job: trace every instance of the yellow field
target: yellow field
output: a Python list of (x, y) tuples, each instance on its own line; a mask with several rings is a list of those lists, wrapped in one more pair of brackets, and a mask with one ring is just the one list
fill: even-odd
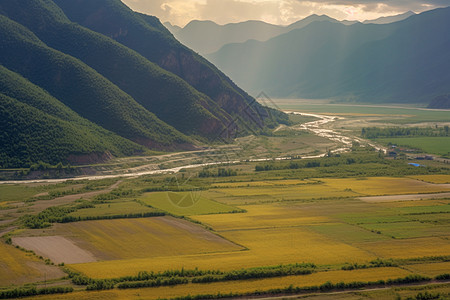
[(427, 237), (423, 238), (405, 239), (400, 240), (382, 241), (366, 243), (363, 243), (356, 245), (360, 248), (371, 252), (378, 256), (388, 258), (412, 258), (428, 256), (444, 256), (450, 254), (450, 243), (446, 238), (432, 237)]
[(302, 209), (302, 207), (294, 204), (290, 205), (281, 205), (277, 203), (268, 203), (270, 204), (238, 206), (243, 209), (244, 209), (248, 212), (244, 213), (221, 215), (220, 217), (212, 215), (191, 216), (195, 219), (211, 227), (216, 231), (220, 232), (225, 230), (246, 229), (266, 228), (271, 227), (288, 227), (321, 223), (330, 222), (330, 219), (326, 216), (316, 216), (309, 211)]
[(437, 263), (432, 263), (420, 264), (410, 265), (406, 268), (416, 273), (423, 274), (429, 276), (435, 276), (446, 273), (450, 273), (450, 262), (441, 262)]
[[(204, 255), (176, 255), (168, 256), (170, 252), (163, 257), (149, 258), (138, 260), (125, 260), (72, 265), (73, 268), (95, 278), (107, 278), (134, 274), (140, 271), (149, 270), (161, 271), (169, 269), (192, 268), (229, 270), (262, 266), (302, 262), (313, 262), (317, 264), (341, 264), (347, 262), (366, 262), (377, 257), (367, 252), (359, 249), (328, 236), (309, 229), (306, 225), (317, 224), (322, 224), (331, 220), (324, 216), (316, 217), (294, 205), (267, 204), (243, 206), (249, 212), (235, 214), (194, 216), (194, 218), (214, 228), (223, 237), (247, 248), (249, 250), (224, 253), (215, 253)], [(377, 239), (378, 235), (373, 234)]]
[(214, 191), (230, 196), (251, 197), (247, 199), (250, 204), (252, 202), (253, 198), (263, 196), (269, 196), (273, 201), (290, 200), (315, 199), (323, 198), (342, 197), (355, 197), (360, 195), (350, 191), (346, 191), (345, 188), (333, 187), (322, 184), (306, 184), (304, 185), (289, 186), (265, 187), (254, 187), (227, 189), (215, 189)]
[(450, 191), (450, 186), (440, 186), (408, 178), (378, 177), (374, 177), (361, 180), (352, 178), (334, 179), (321, 179), (325, 184), (323, 185), (337, 189), (350, 189), (353, 191), (362, 195), (370, 196), (383, 195), (409, 194), (430, 193)]
[(12, 284), (18, 284), (42, 280), (46, 277), (47, 279), (53, 279), (63, 277), (65, 274), (55, 267), (47, 266), (32, 255), (19, 250), (12, 246), (0, 243), (0, 287), (6, 286)]
[(411, 178), (427, 182), (431, 183), (440, 184), (449, 184), (450, 182), (450, 175), (422, 175), (418, 176), (410, 176), (410, 178)]
[(187, 295), (227, 293), (246, 293), (271, 289), (287, 287), (291, 285), (301, 287), (319, 285), (329, 281), (333, 283), (343, 282), (364, 281), (374, 281), (382, 279), (398, 278), (407, 276), (411, 272), (398, 268), (377, 268), (377, 269), (346, 271), (335, 271), (315, 273), (310, 275), (284, 277), (255, 280), (234, 281), (203, 284), (196, 284), (180, 285), (172, 287), (166, 287), (126, 290), (115, 290), (100, 292), (80, 292), (62, 296), (48, 296), (44, 299), (64, 299), (68, 300), (89, 299), (147, 299), (170, 298)]
[(297, 180), (293, 179), (291, 180), (280, 180), (262, 181), (240, 182), (219, 183), (215, 183), (211, 186), (214, 187), (218, 187), (216, 188), (225, 187), (231, 188), (242, 187), (257, 187), (278, 186), (300, 185), (311, 183), (310, 182), (312, 181), (306, 180)]
[(207, 192), (209, 197), (223, 203), (239, 205), (263, 202), (270, 202), (292, 200), (305, 200), (329, 198), (344, 197), (376, 196), (387, 195), (411, 194), (432, 193), (450, 191), (450, 186), (437, 185), (410, 178), (373, 177), (360, 179), (351, 178), (335, 179), (330, 178), (320, 179), (322, 183), (318, 184), (308, 184), (312, 181), (294, 180), (270, 181), (244, 182), (232, 183), (218, 183), (214, 185), (216, 187)]
[[(376, 258), (413, 258), (427, 256), (450, 255), (450, 243), (446, 238), (430, 237), (434, 234), (445, 235), (446, 227), (427, 223), (417, 223), (423, 227), (423, 238), (392, 239), (389, 235), (378, 234), (364, 227), (386, 227), (382, 232), (398, 231), (397, 227), (407, 223), (396, 223), (400, 213), (383, 207), (351, 199), (320, 201), (310, 203), (274, 203), (240, 206), (247, 213), (191, 216), (196, 220), (213, 228), (220, 235), (228, 240), (245, 247), (245, 251), (222, 252), (203, 254), (192, 252), (178, 253), (169, 247), (165, 254), (163, 248), (171, 245), (161, 245), (161, 255), (143, 257), (139, 260), (131, 259), (72, 265), (72, 268), (94, 278), (108, 278), (135, 274), (141, 271), (163, 271), (169, 269), (193, 268), (229, 270), (281, 264), (309, 262), (321, 265), (337, 265), (354, 262), (365, 263)], [(351, 218), (353, 214), (360, 216), (361, 220), (352, 225), (343, 217)], [(372, 222), (376, 225), (366, 225), (365, 221)]]
[(450, 204), (450, 200), (442, 199), (432, 199), (428, 200), (423, 200), (405, 201), (385, 202), (381, 202), (375, 203), (376, 205), (386, 207), (396, 208), (409, 207), (413, 207), (428, 206), (437, 205)]
[(123, 259), (142, 258), (173, 255), (182, 255), (200, 253), (205, 253), (223, 251), (237, 251), (242, 248), (211, 233), (199, 226), (186, 221), (177, 219), (170, 217), (153, 217), (155, 218), (106, 220), (72, 223), (61, 225), (59, 230), (62, 232), (67, 232), (74, 237), (75, 240), (97, 256), (103, 259)]

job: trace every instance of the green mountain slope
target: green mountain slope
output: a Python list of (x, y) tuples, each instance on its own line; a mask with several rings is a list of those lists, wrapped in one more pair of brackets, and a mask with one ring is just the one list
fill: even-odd
[[(145, 148), (113, 133), (81, 117), (69, 108), (46, 92), (46, 91), (35, 85), (18, 74), (11, 71), (0, 65), (0, 93), (35, 109), (40, 111), (42, 115), (51, 116), (59, 121), (69, 122), (79, 132), (79, 136), (86, 136), (95, 152), (100, 153), (108, 152), (115, 156), (131, 155), (136, 154), (143, 153)], [(85, 156), (91, 153), (82, 145), (77, 145), (76, 141), (72, 141), (72, 146), (68, 149), (74, 149), (62, 154), (58, 159), (52, 158), (51, 162), (64, 162), (76, 163), (83, 160), (80, 155)], [(57, 143), (54, 141), (48, 140), (49, 147), (45, 143), (38, 148), (49, 148), (43, 152), (55, 151)], [(22, 158), (19, 160), (27, 164), (37, 161), (31, 158), (31, 156), (24, 160), (26, 153), (22, 153)], [(7, 127), (1, 127), (6, 131), (12, 129)], [(30, 137), (25, 136), (22, 140), (27, 141)], [(39, 160), (50, 162), (40, 157)], [(1, 164), (6, 164), (4, 160)], [(15, 132), (21, 132), (16, 130)]]
[(0, 63), (9, 69), (20, 74), (47, 91), (81, 116), (99, 125), (124, 137), (151, 148), (161, 149), (168, 148), (177, 148), (184, 144), (189, 145), (189, 139), (159, 119), (140, 105), (130, 96), (92, 69), (77, 59), (48, 47), (26, 28), (0, 14), (0, 25), (2, 29), (0, 33)]
[[(134, 154), (138, 151), (143, 152), (143, 148), (112, 133), (97, 129), (94, 125), (80, 124), (73, 121), (66, 121), (51, 115), (18, 100), (0, 93), (0, 136), (0, 168), (26, 167), (39, 161), (55, 164), (60, 162), (67, 163), (91, 163), (96, 162), (111, 154), (117, 156)], [(26, 88), (34, 88), (30, 83)]]
[[(96, 1), (84, 0), (54, 0), (71, 20), (102, 34), (113, 38), (120, 43), (136, 51), (146, 58), (182, 78), (196, 89), (210, 97), (218, 105), (228, 113), (234, 117), (237, 124), (256, 129), (261, 129), (265, 126), (276, 126), (272, 120), (259, 112), (261, 106), (255, 102), (253, 98), (238, 87), (220, 71), (205, 59), (179, 43), (161, 23), (156, 18), (136, 13), (131, 10), (118, 0), (100, 0)], [(274, 111), (271, 115), (282, 121), (288, 120), (285, 115)], [(232, 129), (236, 124), (230, 124), (227, 128)]]
[(3, 14), (27, 27), (49, 46), (79, 59), (94, 69), (131, 96), (144, 107), (163, 121), (173, 126), (182, 133), (208, 137), (220, 135), (232, 118), (223, 111), (211, 100), (205, 95), (198, 92), (179, 77), (164, 70), (132, 50), (105, 36), (70, 22), (58, 6), (51, 1), (39, 0), (29, 0), (15, 1), (1, 0), (0, 5), (0, 10)]

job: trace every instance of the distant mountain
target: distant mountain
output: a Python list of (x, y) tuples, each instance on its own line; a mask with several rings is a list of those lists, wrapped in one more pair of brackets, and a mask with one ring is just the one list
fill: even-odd
[(446, 94), (448, 95), (441, 95), (434, 98), (430, 103), (428, 107), (428, 108), (437, 109), (450, 109), (450, 94)]
[(194, 20), (187, 24), (184, 28), (174, 27), (168, 23), (167, 27), (179, 41), (203, 55), (209, 54), (217, 51), (225, 45), (233, 43), (241, 43), (250, 40), (264, 41), (288, 32), (294, 29), (300, 29), (315, 21), (328, 21), (338, 23), (340, 22), (325, 15), (313, 15), (286, 26), (282, 26), (270, 24), (260, 21), (249, 21), (237, 23), (233, 23), (224, 25), (219, 25), (211, 21), (202, 21)]
[(239, 44), (229, 44), (217, 52), (207, 56), (212, 61), (236, 82), (251, 92), (256, 93), (262, 90), (274, 97), (313, 98), (329, 98), (356, 101), (389, 102), (417, 102), (428, 103), (432, 97), (449, 93), (450, 71), (450, 7), (421, 13), (399, 22), (383, 25), (358, 23), (351, 26), (328, 22), (314, 22), (303, 28), (294, 30), (264, 42), (250, 41)]
[(166, 22), (162, 24), (171, 32), (171, 33), (175, 35), (176, 33), (182, 29), (180, 26), (174, 25), (173, 26), (170, 22)]
[(401, 21), (410, 17), (411, 16), (415, 15), (417, 14), (411, 11), (408, 11), (408, 12), (401, 14), (393, 16), (386, 17), (382, 17), (372, 20), (367, 20), (362, 23), (366, 24), (387, 24), (396, 22)]
[[(265, 111), (254, 99), (240, 89), (211, 64), (177, 42), (156, 18), (132, 12), (118, 0), (89, 1), (81, 11), (90, 14), (92, 7), (106, 13), (116, 14), (120, 37), (126, 31), (128, 46), (115, 40), (118, 36), (99, 33), (71, 21), (54, 0), (24, 0), (18, 1), (0, 0), (0, 86), (2, 126), (0, 137), (0, 167), (18, 167), (41, 161), (54, 164), (60, 162), (81, 163), (94, 162), (105, 157), (129, 155), (143, 153), (146, 149), (161, 150), (183, 150), (196, 149), (199, 142), (240, 134), (261, 132), (276, 125), (278, 120), (286, 122), (287, 118), (284, 114), (273, 110), (270, 116), (258, 112)], [(111, 28), (110, 19), (95, 18), (97, 28)], [(65, 10), (80, 17), (78, 4), (71, 11), (68, 7), (70, 0), (64, 0)], [(144, 41), (134, 48), (136, 41)]]

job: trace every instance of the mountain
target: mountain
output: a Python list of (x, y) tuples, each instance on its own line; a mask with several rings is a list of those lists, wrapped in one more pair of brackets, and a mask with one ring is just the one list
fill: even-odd
[(171, 32), (171, 33), (175, 35), (176, 33), (182, 29), (180, 26), (174, 25), (173, 26), (170, 22), (166, 22), (162, 24)]
[(190, 22), (183, 28), (177, 27), (173, 27), (170, 23), (165, 26), (173, 33), (175, 37), (185, 45), (193, 49), (203, 55), (206, 55), (217, 51), (227, 44), (240, 43), (250, 40), (265, 41), (277, 36), (288, 32), (294, 29), (302, 28), (315, 21), (327, 21), (339, 23), (340, 22), (325, 15), (311, 15), (311, 16), (293, 23), (288, 26), (282, 26), (270, 24), (260, 21), (249, 21), (237, 23), (233, 23), (224, 25), (219, 25), (211, 21), (201, 21), (195, 20)]
[(263, 90), (272, 97), (301, 98), (330, 98), (342, 100), (382, 102), (417, 102), (428, 103), (432, 97), (449, 93), (450, 71), (450, 37), (448, 30), (450, 26), (450, 7), (426, 12), (395, 23), (381, 25), (359, 23), (349, 26), (328, 22), (314, 22), (303, 28), (294, 30), (264, 42), (249, 41), (245, 43), (228, 45), (207, 57), (241, 86), (253, 93)]
[(367, 20), (362, 23), (366, 24), (387, 24), (396, 22), (401, 21), (410, 17), (411, 16), (415, 15), (417, 14), (411, 11), (408, 11), (408, 12), (401, 14), (400, 14), (393, 16), (386, 17), (382, 17), (372, 20)]
[(77, 58), (91, 67), (131, 96), (140, 104), (148, 110), (156, 114), (158, 118), (186, 134), (194, 134), (202, 136), (216, 136), (226, 129), (224, 124), (230, 123), (231, 117), (226, 115), (211, 99), (195, 90), (183, 80), (152, 63), (134, 51), (122, 45), (111, 39), (69, 21), (64, 14), (56, 4), (39, 0), (23, 0), (19, 1), (0, 1), (1, 8), (5, 15), (27, 27), (49, 46)]
[(441, 95), (434, 98), (430, 103), (428, 107), (428, 108), (435, 109), (450, 109), (450, 94), (446, 94), (448, 95)]
[(8, 168), (31, 164), (40, 161), (44, 161), (55, 165), (61, 161), (61, 157), (66, 158), (69, 163), (89, 163), (96, 162), (110, 155), (119, 156), (145, 152), (145, 148), (104, 129), (97, 125), (83, 118), (42, 89), (17, 74), (0, 65), (0, 125), (2, 129), (0, 133), (0, 168)]
[(73, 57), (48, 47), (31, 32), (26, 28), (0, 14), (0, 23), (2, 30), (0, 34), (0, 64), (26, 78), (47, 91), (81, 116), (100, 126), (121, 136), (149, 147), (157, 143), (161, 148), (165, 146), (170, 147), (179, 143), (189, 143), (189, 139), (157, 118), (154, 114), (145, 109), (130, 96), (85, 64)]
[[(155, 63), (164, 69), (179, 76), (201, 93), (206, 95), (227, 113), (233, 117), (232, 122), (227, 124), (227, 130), (232, 132), (245, 129), (260, 130), (266, 126), (272, 127), (276, 125), (273, 119), (261, 114), (262, 106), (256, 102), (254, 98), (247, 94), (211, 63), (190, 49), (180, 43), (160, 22), (157, 18), (132, 11), (119, 0), (54, 0), (69, 18), (70, 20), (99, 33), (112, 38), (121, 44), (135, 51), (150, 61)], [(286, 122), (288, 117), (279, 112), (273, 111), (270, 115), (279, 121)]]
[(284, 32), (284, 27), (270, 24), (260, 21), (248, 21), (240, 23), (235, 23), (223, 25), (219, 25), (211, 21), (200, 21), (194, 20), (189, 23), (182, 29), (173, 32), (176, 38), (185, 45), (202, 54), (208, 54), (216, 51), (226, 44), (244, 42), (250, 39), (265, 41)]
[[(117, 36), (104, 34), (73, 22), (67, 17), (66, 12), (80, 16), (78, 4), (72, 10), (65, 5), (65, 11), (53, 0), (24, 0), (18, 1), (0, 0), (0, 85), (2, 128), (0, 136), (0, 168), (22, 167), (41, 161), (53, 164), (62, 163), (89, 163), (106, 160), (112, 157), (145, 153), (148, 149), (167, 151), (197, 149), (202, 142), (219, 140), (223, 142), (229, 137), (238, 134), (259, 133), (277, 125), (278, 120), (287, 122), (287, 115), (271, 109), (265, 109), (210, 63), (179, 43), (155, 17), (134, 13), (117, 0), (93, 1), (86, 4), (87, 14), (93, 6), (103, 12), (116, 14), (121, 29), (130, 28), (129, 39), (125, 39), (127, 45), (116, 40)], [(116, 20), (95, 18), (97, 28), (117, 28), (109, 22)], [(132, 49), (138, 41), (144, 41), (138, 44), (145, 48)]]

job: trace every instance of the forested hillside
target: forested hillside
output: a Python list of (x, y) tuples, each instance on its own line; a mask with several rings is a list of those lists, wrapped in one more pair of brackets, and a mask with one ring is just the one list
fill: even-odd
[[(284, 114), (270, 110), (271, 114), (260, 113), (264, 108), (208, 62), (181, 44), (153, 17), (134, 13), (119, 1), (91, 1), (83, 5), (71, 6), (72, 1), (30, 0), (13, 1), (0, 0), (0, 64), (3, 125), (0, 167), (16, 167), (27, 166), (38, 161), (49, 163), (79, 163), (87, 157), (105, 157), (138, 154), (150, 150), (184, 150), (197, 149), (203, 142), (223, 140), (240, 134), (258, 133), (276, 125), (277, 121), (288, 121)], [(91, 13), (93, 9), (97, 9), (118, 19), (96, 18), (94, 24), (78, 24), (71, 21), (66, 15), (79, 17)], [(116, 25), (130, 31), (130, 39), (124, 41), (118, 40), (119, 35), (109, 34), (98, 29), (116, 29)], [(183, 70), (167, 67), (167, 59), (174, 56), (187, 58), (179, 60), (180, 66), (189, 61)], [(19, 148), (18, 140), (29, 141), (26, 147)], [(31, 126), (37, 129), (32, 136)], [(52, 134), (44, 132), (47, 125), (49, 130)], [(26, 112), (20, 117), (19, 110)]]

